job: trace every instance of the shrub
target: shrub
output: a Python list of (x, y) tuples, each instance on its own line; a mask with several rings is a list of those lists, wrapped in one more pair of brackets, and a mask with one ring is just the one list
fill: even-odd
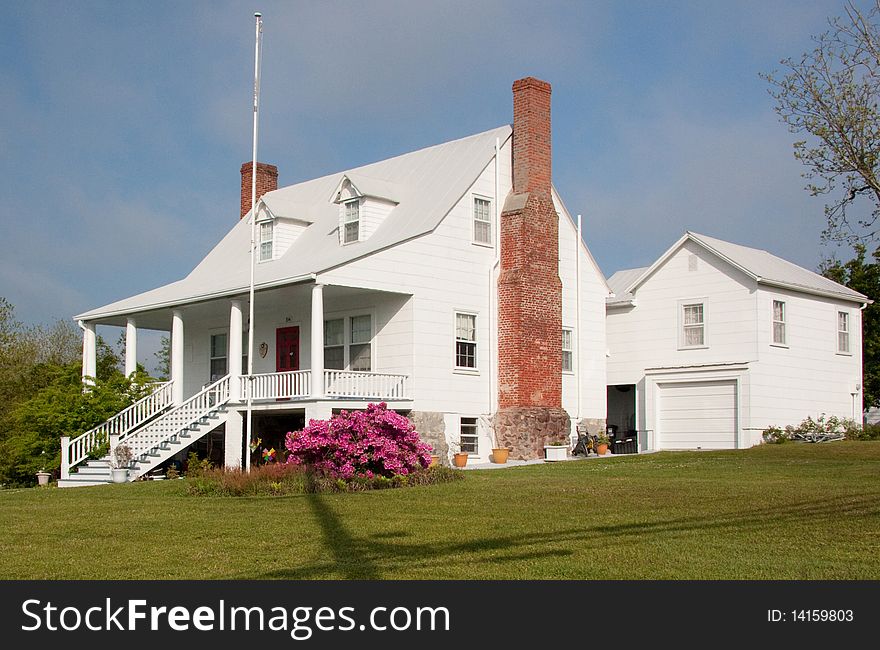
[(824, 413), (814, 420), (810, 415), (796, 426), (788, 425), (783, 429), (776, 426), (771, 426), (763, 432), (764, 442), (780, 444), (792, 439), (797, 434), (843, 434), (848, 439), (862, 439), (862, 427), (856, 422), (849, 418), (839, 418), (835, 416), (826, 417)]
[(375, 475), (371, 478), (357, 476), (347, 480), (340, 478), (334, 478), (326, 474), (307, 474), (306, 490), (313, 493), (332, 492), (356, 492), (394, 488), (434, 485), (443, 483), (447, 483), (463, 479), (463, 473), (444, 466), (436, 466), (416, 470), (406, 475), (397, 475), (390, 477)]
[(290, 454), (287, 462), (312, 468), (315, 472), (346, 481), (353, 479), (373, 479), (379, 476), (390, 479), (397, 475), (405, 476), (416, 470), (430, 466), (430, 446), (422, 443), (411, 422), (406, 418), (388, 409), (385, 403), (367, 405), (366, 411), (353, 412), (343, 411), (327, 420), (311, 420), (304, 430), (288, 433), (286, 447)]
[(190, 452), (187, 458), (185, 476), (192, 478), (200, 476), (213, 469), (213, 466), (209, 459), (205, 458), (200, 460), (196, 452)]
[(847, 431), (847, 439), (854, 440), (880, 440), (880, 424), (865, 424), (861, 429), (855, 428), (853, 430)]
[(238, 469), (231, 470), (220, 468), (202, 470), (187, 483), (188, 494), (202, 496), (280, 496), (305, 493), (308, 482), (305, 469), (293, 465), (277, 464), (268, 464), (254, 467), (248, 472)]
[(333, 478), (326, 474), (317, 474), (302, 466), (293, 464), (269, 464), (252, 468), (249, 473), (242, 470), (209, 469), (188, 480), (187, 493), (196, 496), (283, 496), (296, 494), (334, 492), (356, 492), (401, 487), (431, 485), (463, 479), (462, 473), (440, 466), (417, 470), (407, 475), (397, 475), (390, 478), (378, 475), (371, 478), (358, 477), (348, 480)]

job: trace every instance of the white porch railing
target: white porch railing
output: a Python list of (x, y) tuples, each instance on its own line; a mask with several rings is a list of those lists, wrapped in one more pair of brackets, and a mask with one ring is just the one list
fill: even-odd
[(70, 469), (84, 461), (93, 450), (108, 442), (110, 435), (117, 435), (121, 439), (168, 407), (172, 401), (172, 381), (155, 384), (153, 390), (147, 395), (96, 427), (71, 440), (66, 437), (62, 437), (62, 461), (61, 466), (63, 479), (69, 478)]
[(308, 397), (311, 392), (311, 371), (293, 371), (277, 373), (267, 373), (251, 375), (249, 382), (247, 376), (240, 377), (241, 387), (240, 393), (243, 400), (247, 399), (249, 390), (253, 391), (252, 399), (258, 400), (263, 399), (287, 399)]
[[(323, 396), (328, 398), (369, 399), (391, 400), (409, 399), (409, 377), (405, 375), (357, 371), (323, 370)], [(287, 372), (256, 374), (239, 378), (241, 399), (246, 401), (251, 390), (253, 400), (307, 399), (312, 398), (312, 370), (300, 370)]]
[(324, 394), (329, 397), (340, 398), (397, 399), (409, 399), (408, 375), (390, 374), (358, 371), (324, 370)]
[(159, 418), (134, 432), (123, 441), (131, 448), (135, 461), (159, 447), (211, 413), (217, 411), (229, 400), (230, 390), (230, 376), (226, 375)]

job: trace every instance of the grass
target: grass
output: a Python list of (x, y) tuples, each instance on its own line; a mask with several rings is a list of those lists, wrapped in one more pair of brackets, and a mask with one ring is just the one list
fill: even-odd
[(186, 480), (64, 489), (0, 490), (0, 578), (281, 579), (413, 579), (524, 578), (625, 579), (880, 579), (880, 442), (841, 442), (819, 445), (767, 445), (745, 451), (665, 453), (467, 473), (466, 480), (440, 485), (358, 493), (235, 498), (186, 496)]

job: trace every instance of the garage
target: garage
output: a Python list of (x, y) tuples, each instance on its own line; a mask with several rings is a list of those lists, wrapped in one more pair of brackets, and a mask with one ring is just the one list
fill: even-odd
[(723, 381), (711, 381), (664, 383), (657, 384), (658, 412), (658, 449), (736, 449), (737, 431), (737, 382), (733, 380)]

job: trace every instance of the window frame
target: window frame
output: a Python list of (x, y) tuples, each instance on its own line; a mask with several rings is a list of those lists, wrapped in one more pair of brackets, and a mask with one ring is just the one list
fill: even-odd
[[(787, 322), (786, 318), (787, 306), (786, 301), (773, 298), (771, 301), (771, 322), (770, 345), (776, 347), (789, 348), (788, 339)], [(776, 341), (776, 328), (777, 324), (782, 325), (782, 341)], [(782, 316), (781, 320), (776, 320), (776, 304), (782, 305)]]
[[(678, 330), (677, 337), (679, 350), (690, 350), (705, 349), (709, 347), (708, 330), (709, 315), (708, 302), (707, 298), (703, 297), (678, 300)], [(700, 306), (702, 310), (702, 321), (698, 324), (702, 329), (702, 344), (687, 345), (686, 328), (694, 328), (697, 324), (685, 325), (685, 312), (686, 308)]]
[[(475, 456), (480, 456), (479, 443), (479, 417), (461, 416), (459, 419), (459, 424), (458, 447), (460, 452)], [(464, 433), (465, 427), (473, 427), (473, 433)], [(466, 443), (465, 438), (473, 439), (471, 442)], [(468, 447), (466, 450), (466, 444)]]
[[(479, 362), (478, 345), (479, 341), (477, 336), (478, 328), (477, 320), (479, 313), (467, 310), (455, 309), (453, 315), (453, 335), (454, 339), (453, 354), (453, 367), (455, 372), (465, 374), (478, 374)], [(473, 318), (473, 340), (460, 339), (458, 335), (458, 317), (459, 315)], [(459, 358), (458, 348), (460, 343), (473, 345), (473, 366), (462, 366), (458, 364)]]
[[(259, 227), (258, 238), (258, 262), (262, 263), (263, 262), (272, 261), (274, 257), (275, 229), (274, 220), (270, 219), (256, 222)], [(264, 240), (264, 226), (268, 226), (270, 234), (270, 237), (266, 240)], [(269, 244), (269, 253), (268, 257), (264, 257), (264, 245)]]
[[(209, 332), (208, 349), (208, 375), (209, 383), (213, 383), (218, 380), (229, 374), (229, 334), (227, 329), (217, 329)], [(215, 377), (213, 373), (213, 365), (215, 360), (220, 360), (224, 360), (225, 372)], [(221, 355), (214, 355), (215, 349), (214, 341), (217, 336), (225, 336), (225, 344), (222, 346)]]
[[(485, 247), (494, 248), (495, 237), (493, 203), (491, 198), (485, 196), (476, 194), (472, 195), (471, 212), (471, 232), (472, 244)], [(488, 228), (488, 241), (482, 241), (477, 238), (477, 224), (485, 224)], [(477, 219), (477, 201), (486, 203), (487, 220)]]
[[(325, 328), (328, 321), (343, 320), (343, 365), (343, 369), (324, 368), (330, 370), (336, 370), (346, 372), (354, 372), (351, 367), (351, 346), (356, 345), (369, 345), (370, 353), (370, 371), (355, 371), (358, 372), (377, 372), (376, 367), (376, 320), (375, 309), (370, 308), (351, 311), (343, 311), (325, 312), (324, 317)], [(368, 343), (352, 343), (352, 319), (359, 317), (370, 317), (370, 337)], [(337, 345), (332, 346), (322, 346), (322, 350), (328, 347), (340, 347)]]
[[(836, 309), (836, 354), (846, 356), (852, 356), (852, 341), (851, 337), (852, 329), (852, 321), (851, 312), (847, 310)], [(846, 345), (845, 349), (841, 349), (841, 334), (845, 334)], [(845, 329), (841, 329), (841, 316), (844, 316)]]
[[(359, 197), (343, 201), (342, 206), (341, 223), (340, 227), (342, 232), (341, 240), (343, 245), (351, 244), (360, 241), (361, 230), (360, 227), (360, 213), (361, 201)], [(348, 226), (352, 224), (356, 224), (356, 238), (348, 240)], [(349, 210), (350, 206), (355, 206), (357, 219), (349, 220)]]
[[(561, 368), (563, 373), (568, 374), (574, 374), (574, 351), (575, 347), (574, 342), (574, 328), (563, 326), (561, 330), (561, 343), (562, 359)], [(569, 366), (567, 369), (565, 364), (566, 352), (569, 356)], [(565, 334), (568, 333), (568, 341), (569, 347), (565, 348)]]

